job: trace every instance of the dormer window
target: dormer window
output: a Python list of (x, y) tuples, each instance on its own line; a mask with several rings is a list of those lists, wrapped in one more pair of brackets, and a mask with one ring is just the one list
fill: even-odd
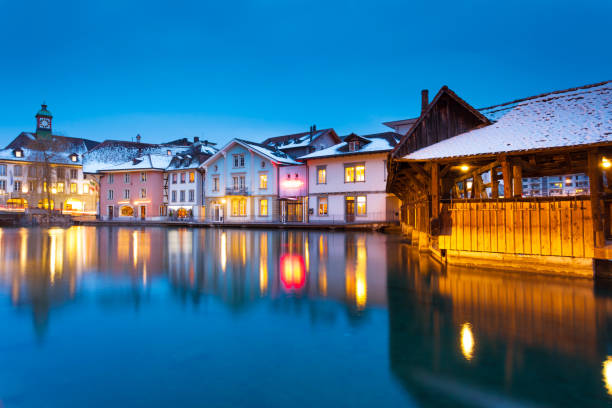
[(15, 157), (20, 158), (24, 157), (23, 156), (23, 151), (20, 149), (15, 149), (14, 152)]
[(172, 153), (171, 150), (167, 150), (167, 154), (169, 157)]
[(78, 155), (76, 153), (72, 153), (70, 156), (70, 160), (73, 162), (77, 162), (78, 158)]
[(349, 151), (352, 152), (359, 150), (360, 144), (359, 146), (359, 141), (355, 140), (349, 142)]

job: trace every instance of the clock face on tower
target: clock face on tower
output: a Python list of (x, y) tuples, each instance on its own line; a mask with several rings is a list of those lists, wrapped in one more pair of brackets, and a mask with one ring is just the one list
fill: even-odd
[(50, 129), (50, 120), (46, 118), (41, 118), (39, 121), (39, 128), (46, 129)]

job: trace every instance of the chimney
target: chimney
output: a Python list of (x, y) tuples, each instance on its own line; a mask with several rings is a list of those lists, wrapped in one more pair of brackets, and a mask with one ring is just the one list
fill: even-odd
[(425, 89), (421, 91), (421, 100), (422, 98), (421, 105), (421, 114), (426, 110), (428, 105), (429, 105), (428, 95), (428, 91), (429, 90)]
[(139, 143), (141, 142), (141, 138), (140, 134), (137, 134), (136, 138), (136, 142)]
[(311, 143), (313, 138), (315, 131), (316, 133), (316, 125), (312, 125), (310, 128), (309, 135), (309, 139)]
[(194, 139), (194, 143), (200, 142), (199, 141), (199, 137), (195, 136)]

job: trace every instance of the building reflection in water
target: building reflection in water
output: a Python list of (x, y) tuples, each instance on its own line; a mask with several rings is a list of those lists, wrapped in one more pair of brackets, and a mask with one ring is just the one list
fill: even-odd
[[(612, 359), (607, 358), (611, 344), (609, 336), (612, 313), (612, 298), (607, 290), (595, 290), (592, 281), (475, 270), (450, 266), (445, 268), (406, 245), (402, 245), (401, 250), (389, 253), (391, 263), (397, 266), (388, 272), (389, 349), (392, 371), (412, 394), (421, 396), (424, 402), (433, 398), (441, 404), (463, 403), (466, 395), (481, 395), (493, 401), (513, 403), (535, 402), (547, 405), (551, 402), (542, 398), (557, 396), (559, 404), (579, 406), (597, 405), (610, 390), (612, 379)], [(569, 372), (570, 379), (556, 380), (561, 372), (565, 375)]]

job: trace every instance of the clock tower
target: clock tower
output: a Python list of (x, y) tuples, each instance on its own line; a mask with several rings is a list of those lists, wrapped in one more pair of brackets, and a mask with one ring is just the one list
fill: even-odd
[(50, 139), (52, 132), (52, 119), (53, 117), (50, 111), (47, 110), (47, 106), (44, 102), (41, 106), (41, 108), (36, 115), (37, 123), (36, 134), (37, 138), (41, 138)]

